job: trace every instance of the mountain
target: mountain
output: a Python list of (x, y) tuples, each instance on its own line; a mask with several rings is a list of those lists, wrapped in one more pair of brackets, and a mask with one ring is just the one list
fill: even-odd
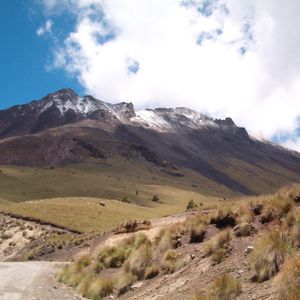
[(248, 135), (246, 129), (236, 126), (231, 118), (220, 120), (211, 118), (193, 110), (184, 107), (148, 109), (136, 112), (132, 103), (109, 104), (90, 96), (81, 97), (69, 89), (64, 89), (48, 95), (42, 99), (23, 105), (19, 105), (0, 111), (0, 164), (8, 164), (40, 167), (85, 162), (91, 163), (121, 158), (156, 167), (166, 174), (180, 178), (186, 169), (190, 169), (208, 178), (233, 190), (246, 194), (255, 194), (275, 189), (288, 183), (300, 181), (300, 154), (283, 148), (268, 142), (260, 141)]

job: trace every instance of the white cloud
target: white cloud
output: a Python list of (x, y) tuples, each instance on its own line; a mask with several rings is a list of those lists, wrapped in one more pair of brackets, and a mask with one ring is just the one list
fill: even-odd
[(290, 139), (283, 143), (282, 144), (283, 146), (287, 148), (296, 150), (296, 151), (300, 152), (300, 138), (298, 137), (294, 139)]
[[(300, 102), (297, 97), (300, 93), (300, 25), (300, 2), (292, 0), (281, 1), (263, 0), (210, 0), (211, 6), (204, 6), (210, 1), (196, 0), (76, 0), (44, 0), (47, 13), (67, 11), (77, 16), (77, 25), (63, 42), (63, 47), (55, 49), (56, 59), (53, 64), (76, 76), (87, 92), (107, 101), (116, 102), (121, 100), (134, 102), (137, 107), (154, 106), (187, 106), (210, 114), (216, 117), (231, 116), (239, 125), (244, 126), (254, 135), (265, 138), (284, 133), (293, 134), (298, 126), (297, 118), (300, 114)], [(128, 71), (128, 60), (136, 63), (138, 69), (134, 74)], [(284, 143), (300, 151), (299, 143)]]
[(47, 20), (45, 24), (44, 25), (44, 26), (39, 27), (36, 32), (38, 36), (42, 36), (46, 34), (50, 34), (52, 33), (52, 29), (53, 23), (51, 20)]

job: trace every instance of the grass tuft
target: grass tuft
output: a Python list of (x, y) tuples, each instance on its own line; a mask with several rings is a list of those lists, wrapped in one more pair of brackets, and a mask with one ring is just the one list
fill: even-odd
[(203, 242), (206, 233), (206, 229), (205, 225), (201, 224), (196, 225), (192, 226), (190, 233), (190, 243), (199, 243)]
[(252, 266), (255, 271), (255, 275), (254, 280), (258, 282), (262, 282), (269, 279), (278, 273), (281, 265), (284, 261), (286, 256), (290, 253), (292, 249), (292, 245), (289, 237), (287, 233), (282, 228), (276, 227), (262, 234), (257, 241), (254, 247), (254, 251), (252, 253)]
[(285, 262), (280, 272), (276, 278), (275, 284), (277, 288), (279, 295), (279, 299), (284, 300), (295, 300), (300, 299), (300, 252), (297, 252), (295, 255)]
[(216, 278), (210, 288), (206, 291), (200, 291), (191, 299), (194, 300), (229, 300), (234, 299), (239, 296), (242, 292), (241, 284), (239, 280), (233, 277), (228, 274), (224, 273)]
[(230, 230), (226, 230), (222, 231), (216, 235), (204, 245), (204, 254), (207, 256), (211, 256), (212, 261), (217, 264), (223, 261), (225, 258), (230, 249), (230, 242), (232, 238), (232, 231)]
[(168, 274), (173, 273), (177, 271), (185, 265), (185, 261), (184, 260), (179, 258), (177, 252), (174, 250), (167, 250), (164, 255), (162, 259), (162, 270), (166, 273)]

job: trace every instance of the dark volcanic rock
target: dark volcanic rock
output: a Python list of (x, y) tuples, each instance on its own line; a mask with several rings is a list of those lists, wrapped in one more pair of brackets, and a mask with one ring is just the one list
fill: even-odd
[(182, 107), (176, 108), (159, 108), (136, 112), (132, 103), (125, 103), (109, 104), (90, 96), (81, 97), (71, 90), (65, 89), (48, 95), (39, 101), (33, 101), (29, 104), (16, 106), (9, 109), (0, 111), (0, 163), (34, 166), (55, 165), (83, 162), (89, 159), (104, 160), (108, 158), (121, 157), (144, 164), (149, 163), (157, 166), (166, 174), (179, 178), (184, 175), (182, 168), (191, 169), (212, 180), (233, 190), (248, 194), (265, 192), (288, 183), (300, 181), (300, 154), (269, 143), (256, 140), (249, 136), (246, 129), (236, 126), (232, 119), (216, 120), (190, 109)]

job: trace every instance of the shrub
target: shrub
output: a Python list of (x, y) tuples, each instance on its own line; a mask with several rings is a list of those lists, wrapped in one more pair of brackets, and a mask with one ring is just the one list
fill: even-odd
[(131, 250), (129, 246), (125, 244), (126, 245), (122, 244), (121, 245), (114, 247), (107, 247), (103, 249), (100, 253), (98, 257), (98, 262), (104, 264), (102, 265), (106, 268), (118, 268), (122, 266), (122, 265), (129, 256)]
[(191, 299), (196, 300), (229, 300), (233, 299), (237, 297), (241, 294), (242, 290), (241, 288), (241, 284), (239, 280), (225, 273), (215, 278), (215, 279), (211, 287), (206, 291), (200, 291), (196, 293), (196, 295)]
[(193, 201), (195, 200), (189, 200), (189, 201), (186, 207), (186, 210), (190, 210), (198, 208), (198, 205)]
[(211, 255), (211, 259), (214, 264), (218, 264), (222, 262), (223, 262), (226, 257), (227, 251), (223, 248), (219, 248), (221, 249), (216, 249)]
[(121, 200), (121, 202), (127, 203), (131, 203), (131, 202), (128, 197), (129, 196), (124, 196)]
[(164, 229), (162, 229), (156, 237), (155, 240), (155, 244), (157, 244), (159, 249), (159, 250), (164, 251), (171, 248), (173, 249), (178, 248), (181, 244), (181, 243), (180, 239), (182, 235), (183, 229), (180, 225), (173, 225), (168, 228)]
[(205, 226), (203, 224), (200, 224), (192, 226), (190, 233), (190, 242), (193, 243), (199, 243), (203, 241), (206, 233)]
[(90, 286), (93, 281), (93, 274), (91, 273), (84, 273), (82, 274), (76, 274), (77, 282), (75, 286), (76, 286), (76, 291), (81, 294), (84, 296), (82, 297), (88, 297), (88, 291)]
[(289, 212), (292, 207), (292, 200), (286, 197), (282, 197), (281, 195), (276, 195), (267, 202), (262, 211), (261, 221), (262, 223), (266, 223), (270, 222), (274, 220), (278, 220), (278, 221)]
[(136, 249), (140, 247), (141, 245), (150, 244), (151, 244), (150, 240), (148, 238), (145, 234), (141, 233), (134, 235), (133, 240), (130, 242), (132, 243), (134, 248)]
[(236, 225), (236, 216), (233, 212), (231, 207), (221, 207), (223, 208), (219, 208), (216, 213), (213, 213), (210, 217), (210, 222), (211, 224), (215, 224), (217, 228), (221, 228), (232, 227)]
[(164, 255), (162, 261), (162, 270), (166, 273), (174, 273), (185, 265), (185, 263), (182, 259), (178, 258), (177, 252), (174, 250), (167, 250)]
[(122, 266), (124, 262), (128, 259), (132, 251), (139, 248), (142, 245), (152, 244), (151, 243), (145, 234), (137, 234), (124, 240), (117, 245), (112, 247), (106, 247), (99, 253), (98, 258), (98, 262), (104, 266), (104, 268), (118, 268)]
[(8, 234), (2, 233), (0, 237), (0, 238), (4, 240), (12, 238), (12, 235)]
[(285, 221), (288, 227), (291, 227), (295, 226), (295, 225), (300, 223), (300, 213), (297, 209), (293, 208), (294, 209), (290, 210), (285, 219)]
[(212, 295), (216, 297), (216, 299), (223, 300), (230, 300), (237, 297), (237, 296), (241, 294), (241, 285), (239, 280), (225, 273), (219, 276), (214, 280), (212, 288)]
[(118, 280), (117, 287), (119, 291), (119, 295), (121, 295), (127, 292), (128, 291), (135, 280), (134, 276), (130, 273), (123, 273), (119, 276)]
[(255, 217), (254, 213), (249, 205), (242, 205), (238, 207), (237, 214), (237, 221), (239, 224), (246, 223), (250, 223), (254, 221)]
[(97, 262), (93, 265), (93, 270), (96, 274), (100, 273), (100, 271), (104, 269), (104, 267), (103, 263)]
[(92, 280), (88, 288), (86, 295), (89, 298), (95, 300), (100, 300), (105, 297), (111, 294), (112, 294), (114, 285), (113, 282), (113, 280), (109, 278), (105, 278), (101, 279), (97, 278), (93, 280)]
[(204, 254), (207, 256), (211, 256), (213, 262), (215, 263), (219, 263), (223, 261), (225, 257), (229, 250), (230, 244), (230, 242), (232, 238), (232, 231), (230, 230), (224, 230), (219, 233), (213, 237), (210, 241), (208, 241), (204, 247)]
[(251, 223), (243, 222), (244, 223), (240, 223), (236, 229), (235, 227), (235, 235), (239, 237), (242, 237), (249, 236), (253, 233), (256, 232), (255, 228), (253, 227)]
[(133, 251), (132, 251), (128, 259), (124, 265), (124, 269), (126, 273), (131, 273), (139, 280), (144, 278), (146, 268), (151, 265), (152, 258), (153, 256), (153, 252), (151, 244), (147, 244), (142, 245), (137, 249)]
[(294, 256), (284, 263), (283, 267), (279, 274), (276, 278), (275, 284), (279, 293), (279, 299), (284, 300), (293, 300), (300, 299), (300, 252), (297, 252)]
[(294, 247), (300, 248), (300, 221), (294, 225), (290, 230), (290, 235), (292, 243)]
[(154, 195), (152, 199), (153, 202), (158, 202), (160, 199), (158, 195)]
[(157, 265), (150, 265), (152, 266), (148, 266), (145, 270), (145, 279), (150, 279), (156, 277), (159, 273), (159, 266)]
[(286, 256), (290, 251), (292, 246), (289, 238), (286, 232), (281, 229), (283, 228), (275, 228), (261, 235), (257, 241), (254, 247), (254, 251), (252, 253), (252, 266), (254, 269), (256, 274), (254, 278), (255, 281), (261, 282), (269, 279), (277, 273)]

